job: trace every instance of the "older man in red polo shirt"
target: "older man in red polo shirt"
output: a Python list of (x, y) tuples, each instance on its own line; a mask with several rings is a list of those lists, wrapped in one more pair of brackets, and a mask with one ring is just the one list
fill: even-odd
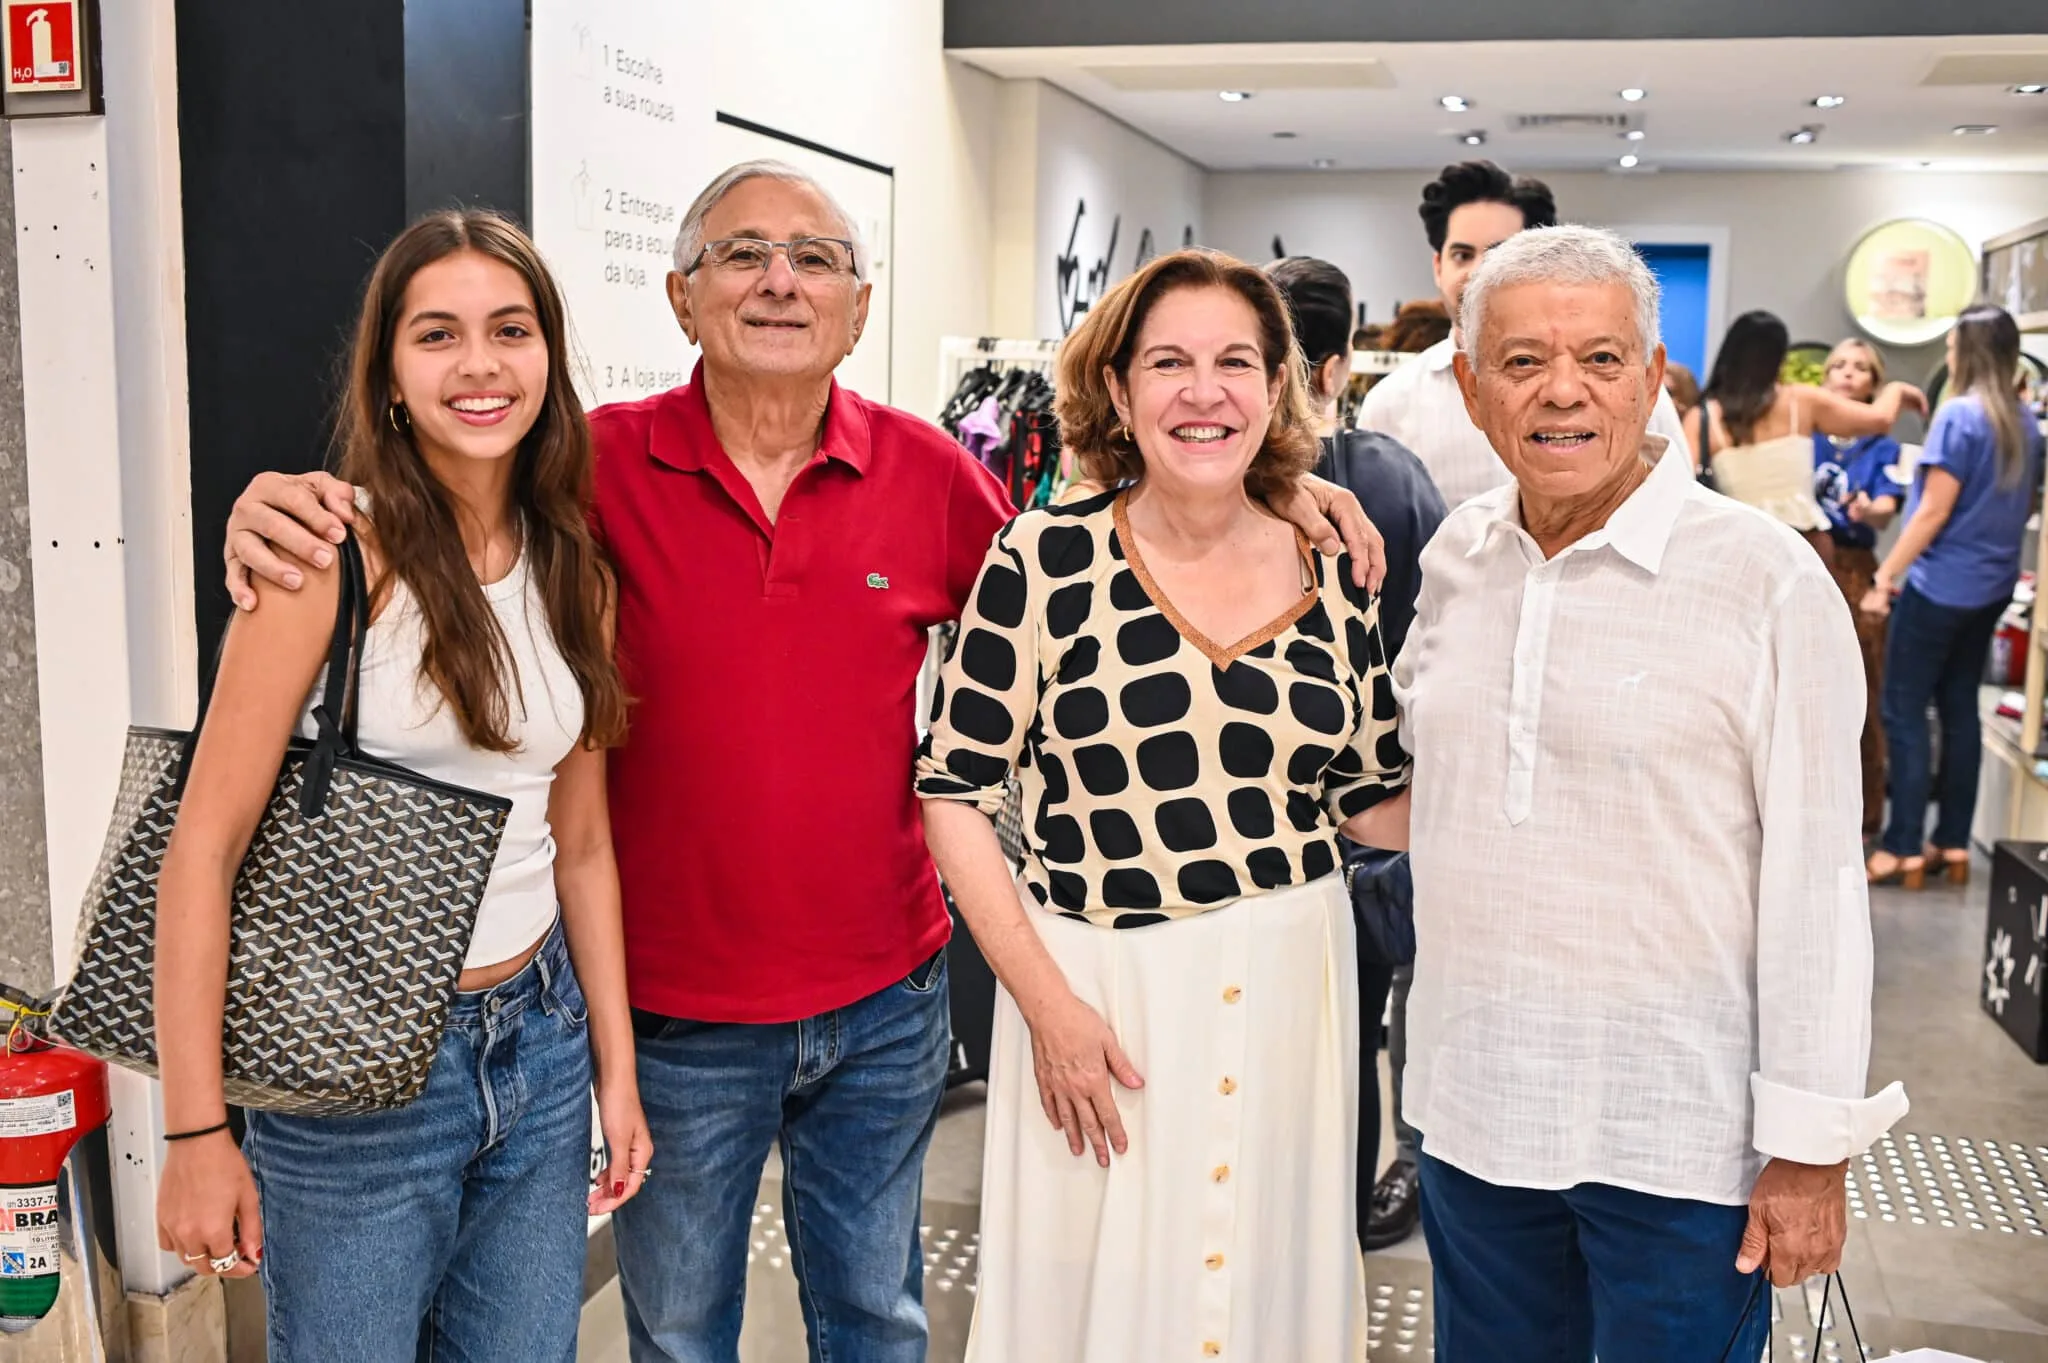
[[(704, 358), (687, 386), (591, 414), (598, 458), (594, 519), (619, 573), (618, 649), (635, 705), (630, 739), (609, 760), (642, 1096), (658, 1150), (659, 1172), (615, 1217), (621, 1278), (635, 1363), (736, 1363), (752, 1206), (768, 1148), (781, 1144), (786, 1218), (815, 1361), (914, 1363), (926, 1350), (919, 1223), (922, 1161), (934, 1126), (949, 1053), (945, 958), (949, 919), (925, 848), (911, 783), (916, 685), (930, 627), (958, 618), (992, 537), (1013, 512), (997, 483), (956, 443), (932, 425), (839, 388), (831, 375), (859, 340), (869, 306), (865, 253), (848, 216), (817, 183), (786, 165), (756, 162), (726, 170), (696, 199), (680, 229), (668, 293), (679, 323)], [(260, 477), (237, 503), (229, 536), (230, 592), (250, 601), (242, 565), (292, 586), (269, 542), (309, 559), (349, 512), (353, 491), (323, 475)], [(1361, 560), (1379, 558), (1376, 538), (1348, 496), (1314, 488), (1289, 513), (1333, 549), (1338, 538), (1316, 502), (1331, 503)]]

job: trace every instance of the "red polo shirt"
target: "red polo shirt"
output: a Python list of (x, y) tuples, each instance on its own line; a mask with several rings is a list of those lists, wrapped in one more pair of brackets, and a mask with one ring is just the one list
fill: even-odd
[(715, 436), (698, 371), (689, 385), (639, 402), (606, 406), (590, 414), (598, 454), (594, 519), (620, 576), (618, 651), (633, 704), (628, 741), (610, 756), (611, 815), (622, 887), (630, 1000), (636, 1008), (704, 1021), (784, 1022), (843, 1007), (898, 980), (944, 944), (950, 930), (912, 790), (916, 688), (930, 626), (958, 619), (994, 533), (1014, 514), (996, 480), (939, 428), (834, 385), (820, 451), (796, 476), (773, 523)]

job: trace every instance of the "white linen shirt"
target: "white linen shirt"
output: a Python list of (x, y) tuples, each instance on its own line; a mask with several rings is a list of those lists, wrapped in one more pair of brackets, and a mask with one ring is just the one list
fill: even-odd
[(1495, 1185), (1559, 1189), (1590, 1182), (1717, 1204), (1743, 1205), (1767, 1157), (1829, 1165), (1863, 1151), (1907, 1109), (1899, 1085), (1867, 1099), (1872, 950), (1860, 841), (1860, 663), (1850, 618), (1818, 556), (1790, 530), (1697, 484), (1683, 450), (1649, 437), (1658, 466), (1606, 525), (1547, 561), (1520, 523), (1518, 488), (1509, 483), (1455, 510), (1425, 550), (1417, 617), (1394, 674), (1413, 771), (1412, 855), (1418, 944), (1403, 1109), (1431, 1155)]
[[(1469, 416), (1452, 367), (1456, 344), (1448, 337), (1402, 365), (1366, 392), (1356, 423), (1361, 429), (1387, 434), (1412, 450), (1424, 464), (1449, 508), (1455, 508), (1472, 497), (1512, 482), (1512, 475)], [(1683, 453), (1688, 449), (1678, 413), (1668, 394), (1660, 391), (1649, 426), (1650, 433), (1664, 437)]]

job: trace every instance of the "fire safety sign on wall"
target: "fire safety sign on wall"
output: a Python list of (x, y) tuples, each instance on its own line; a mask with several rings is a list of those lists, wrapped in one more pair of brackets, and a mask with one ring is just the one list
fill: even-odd
[(10, 94), (75, 91), (85, 88), (80, 25), (81, 0), (0, 0), (5, 10), (5, 34), (6, 92)]

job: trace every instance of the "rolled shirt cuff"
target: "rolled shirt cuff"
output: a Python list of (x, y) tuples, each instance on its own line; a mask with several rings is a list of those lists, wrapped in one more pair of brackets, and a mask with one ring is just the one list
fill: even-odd
[(1843, 1162), (1865, 1151), (1908, 1112), (1910, 1104), (1902, 1084), (1894, 1082), (1875, 1095), (1855, 1100), (1821, 1095), (1775, 1083), (1758, 1073), (1751, 1076), (1754, 1109), (1754, 1145), (1758, 1152), (1768, 1157), (1821, 1166)]

